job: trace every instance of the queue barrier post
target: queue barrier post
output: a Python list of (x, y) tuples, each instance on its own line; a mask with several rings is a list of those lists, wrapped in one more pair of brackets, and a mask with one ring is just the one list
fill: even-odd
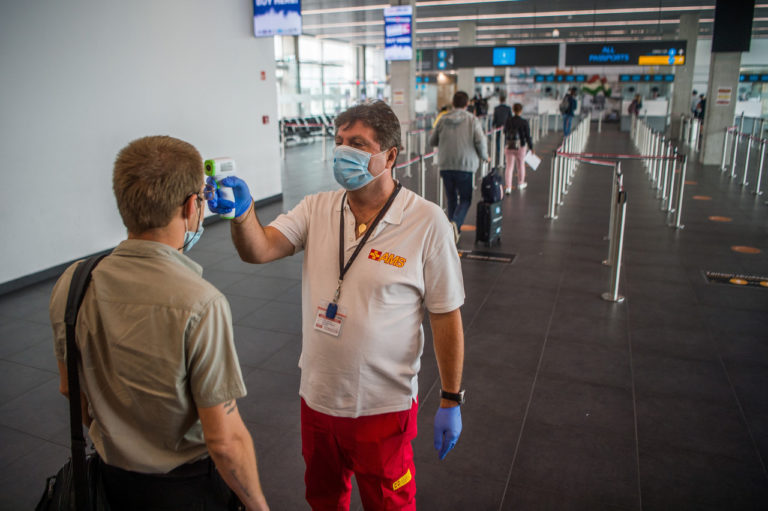
[(728, 146), (730, 131), (730, 127), (725, 129), (725, 133), (722, 154), (721, 169), (722, 173), (726, 171), (726, 162)]
[[(617, 161), (613, 168), (611, 187), (610, 212), (608, 232), (604, 239), (607, 240), (612, 240), (614, 231), (616, 214), (615, 207), (617, 194), (620, 186), (619, 181), (619, 177), (621, 172), (620, 167), (620, 163)], [(610, 264), (611, 254), (610, 244), (609, 247), (609, 252), (608, 259), (602, 263), (604, 264)]]
[(661, 199), (661, 209), (664, 210), (664, 202), (667, 198), (669, 169), (670, 165), (670, 160), (672, 156), (672, 145), (671, 141), (667, 141), (667, 142), (664, 154), (665, 158), (663, 166), (663, 176), (661, 176), (661, 183), (660, 192), (657, 197), (657, 198)]
[(761, 187), (762, 178), (766, 145), (768, 142), (766, 139), (761, 139), (760, 142), (761, 142), (760, 159), (759, 168), (756, 182), (756, 186), (753, 194), (758, 196), (763, 194)]
[(553, 154), (550, 164), (549, 200), (547, 213), (545, 216), (546, 219), (558, 219), (557, 212), (557, 164), (558, 158), (556, 150)]
[(738, 149), (739, 145), (739, 140), (741, 135), (741, 131), (735, 131), (733, 136), (733, 140), (732, 147), (733, 145), (731, 156), (731, 164), (730, 166), (731, 170), (730, 177), (731, 179), (735, 178), (736, 166)]
[(676, 229), (683, 229), (684, 227), (681, 222), (682, 211), (683, 207), (684, 191), (685, 181), (687, 166), (687, 155), (682, 155), (682, 165), (678, 182), (678, 195), (675, 214), (675, 222), (669, 226)]
[(676, 169), (680, 162), (681, 156), (678, 152), (676, 147), (674, 152), (675, 158), (672, 165), (672, 170), (669, 177), (669, 182), (668, 184), (669, 188), (667, 197), (667, 201), (666, 210), (668, 214), (674, 213), (675, 187)]
[(743, 174), (741, 185), (743, 187), (747, 186), (749, 182), (747, 182), (750, 157), (753, 140), (752, 134), (746, 135), (747, 139), (747, 151), (745, 157), (744, 165)]
[(609, 283), (609, 291), (602, 294), (601, 297), (604, 300), (619, 303), (624, 301), (625, 297), (619, 294), (619, 283), (623, 249), (624, 230), (626, 221), (626, 212), (627, 192), (622, 190), (618, 192), (615, 206), (616, 208), (616, 220), (614, 228), (614, 235), (611, 244), (613, 246), (611, 264), (612, 270)]

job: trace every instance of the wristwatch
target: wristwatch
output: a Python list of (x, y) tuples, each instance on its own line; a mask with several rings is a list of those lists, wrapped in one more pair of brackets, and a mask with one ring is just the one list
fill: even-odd
[(458, 393), (451, 393), (441, 389), (441, 398), (444, 399), (454, 401), (461, 405), (465, 404), (465, 390), (462, 390)]

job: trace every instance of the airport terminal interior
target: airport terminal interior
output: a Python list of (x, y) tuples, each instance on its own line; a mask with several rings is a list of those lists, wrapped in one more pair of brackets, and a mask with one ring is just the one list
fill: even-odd
[[(250, 71), (262, 97), (243, 91), (241, 101), (269, 102), (270, 114), (249, 114), (241, 125), (259, 135), (243, 137), (223, 119), (222, 136), (184, 130), (190, 116), (166, 121), (161, 117), (200, 98), (140, 96), (159, 131), (204, 139), (202, 153), (231, 135), (236, 159), (255, 195), (259, 220), (265, 225), (312, 193), (339, 189), (333, 175), (333, 117), (361, 100), (386, 100), (403, 118), (403, 147), (392, 173), (403, 186), (444, 207), (445, 200), (433, 150), (426, 142), (438, 111), (460, 87), (479, 100), (474, 103), (492, 157), (476, 171), (472, 204), (457, 243), (466, 296), (461, 312), (465, 338), (463, 430), (456, 447), (440, 462), (432, 444), (432, 422), (440, 400), (440, 380), (427, 319), (419, 382), (419, 434), (414, 442), (417, 509), (426, 511), (597, 510), (768, 510), (768, 197), (764, 164), (768, 133), (768, 3), (749, 9), (750, 49), (717, 52), (716, 1), (548, 1), (401, 1), (413, 9), (413, 61), (386, 60), (384, 6), (372, 0), (302, 1), (302, 36), (272, 36), (260, 63), (268, 77)], [(112, 207), (111, 166), (114, 155), (143, 124), (131, 116), (131, 130), (109, 132), (107, 122), (90, 134), (110, 151), (88, 153), (106, 167), (105, 178), (61, 186), (64, 178), (49, 171), (34, 187), (57, 186), (62, 223), (32, 221), (38, 239), (63, 231), (72, 241), (61, 249), (18, 236), (4, 225), (3, 265), (21, 269), (0, 281), (0, 511), (33, 510), (46, 482), (70, 456), (68, 405), (60, 393), (48, 308), (52, 286), (68, 262), (114, 247), (125, 234)], [(306, 510), (300, 428), (301, 289), (303, 253), (260, 266), (241, 261), (232, 243), (229, 222), (209, 213), (202, 238), (188, 254), (230, 302), (237, 352), (248, 393), (237, 405), (254, 440), (264, 492), (272, 510)], [(499, 239), (490, 244), (479, 240), (477, 211), (482, 177), (494, 167), (504, 174), (503, 135), (491, 123), (498, 97), (523, 105), (540, 165), (527, 170), (527, 188), (515, 186), (502, 197)], [(65, 213), (81, 207), (82, 188), (104, 186), (100, 215)], [(570, 135), (564, 136), (560, 100), (569, 88), (577, 87), (578, 108)], [(55, 127), (44, 136), (64, 138), (50, 147), (67, 155), (89, 142)], [(213, 8), (178, 1), (171, 4), (202, 26)], [(24, 270), (25, 252), (11, 247), (49, 247), (37, 270)], [(38, 12), (2, 5), (0, 18), (30, 20)], [(253, 14), (253, 2), (240, 2), (222, 23)], [(22, 222), (19, 212), (3, 208), (7, 223)], [(246, 19), (243, 41), (260, 41)], [(645, 106), (632, 116), (629, 103), (639, 94)], [(90, 101), (85, 94), (57, 98), (60, 103)], [(0, 126), (6, 142), (14, 131), (7, 117)], [(178, 59), (178, 69), (194, 69), (192, 56)], [(364, 509), (355, 487), (350, 510)], [(270, 169), (256, 171), (261, 152)], [(13, 144), (0, 141), (4, 152), (15, 156)], [(465, 67), (467, 54), (484, 65)], [(118, 91), (129, 104), (132, 91)], [(24, 40), (17, 30), (7, 41)], [(95, 97), (119, 103), (117, 96)], [(244, 148), (257, 144), (257, 156)]]

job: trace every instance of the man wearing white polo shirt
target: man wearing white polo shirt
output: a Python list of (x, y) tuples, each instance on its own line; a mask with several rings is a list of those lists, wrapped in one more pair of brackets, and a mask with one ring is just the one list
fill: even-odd
[(261, 264), (305, 250), (302, 289), (301, 417), (307, 500), (314, 510), (347, 509), (351, 498), (351, 474), (355, 474), (365, 509), (415, 509), (415, 473), (411, 443), (416, 434), (418, 374), (424, 341), (422, 322), (425, 308), (429, 313), (442, 388), (440, 404), (434, 420), (434, 441), (440, 460), (453, 448), (461, 432), (463, 333), (460, 310), (464, 297), (460, 263), (449, 222), (440, 208), (399, 185), (390, 175), (400, 147), (400, 124), (390, 107), (382, 102), (354, 106), (336, 118), (335, 178), (344, 189), (305, 197), (299, 205), (264, 228), (258, 222), (247, 185), (239, 178), (226, 178), (222, 184), (234, 187), (235, 203), (213, 194), (208, 206), (217, 213), (236, 209), (231, 234), (242, 260)]

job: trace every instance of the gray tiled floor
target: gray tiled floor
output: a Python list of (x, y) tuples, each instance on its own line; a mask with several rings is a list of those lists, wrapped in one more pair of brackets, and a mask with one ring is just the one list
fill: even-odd
[[(689, 164), (683, 232), (668, 229), (640, 164), (624, 165), (629, 200), (622, 291), (628, 298), (624, 304), (609, 304), (598, 297), (608, 286), (609, 270), (599, 263), (605, 258), (610, 175), (604, 168), (581, 167), (556, 221), (545, 220), (548, 171), (532, 172), (528, 189), (505, 198), (503, 245), (492, 250), (518, 255), (512, 265), (463, 261), (467, 301), (462, 310), (466, 334), (464, 433), (455, 450), (441, 463), (432, 449), (431, 425), (440, 385), (431, 345), (427, 342), (420, 379), (420, 433), (415, 443), (420, 510), (569, 510), (768, 509), (768, 290), (704, 283), (702, 270), (768, 274), (768, 207), (710, 167)], [(298, 380), (301, 254), (263, 267), (242, 263), (233, 249), (225, 222), (211, 225), (190, 255), (205, 267), (205, 276), (228, 296), (232, 306), (237, 346), (249, 394), (239, 405), (256, 443), (265, 491), (274, 510), (308, 509), (303, 500), (303, 462), (300, 454)], [(31, 509), (45, 481), (67, 458), (67, 407), (59, 394), (46, 308), (52, 280), (0, 297), (0, 510)], [(284, 200), (258, 211), (264, 224), (308, 193), (337, 187), (317, 143), (289, 148), (283, 172)], [(632, 151), (628, 137), (606, 124), (602, 134), (591, 138), (589, 148), (606, 152)], [(552, 133), (537, 146), (545, 170), (558, 135)], [(763, 249), (760, 255), (735, 254), (730, 245), (749, 245)], [(459, 248), (472, 249), (474, 233), (465, 230)], [(711, 215), (733, 216), (732, 224), (715, 224), (706, 218)], [(435, 173), (429, 168), (427, 190), (433, 194)], [(712, 201), (690, 201), (691, 195), (710, 195)], [(416, 178), (402, 178), (406, 185), (417, 190)]]

